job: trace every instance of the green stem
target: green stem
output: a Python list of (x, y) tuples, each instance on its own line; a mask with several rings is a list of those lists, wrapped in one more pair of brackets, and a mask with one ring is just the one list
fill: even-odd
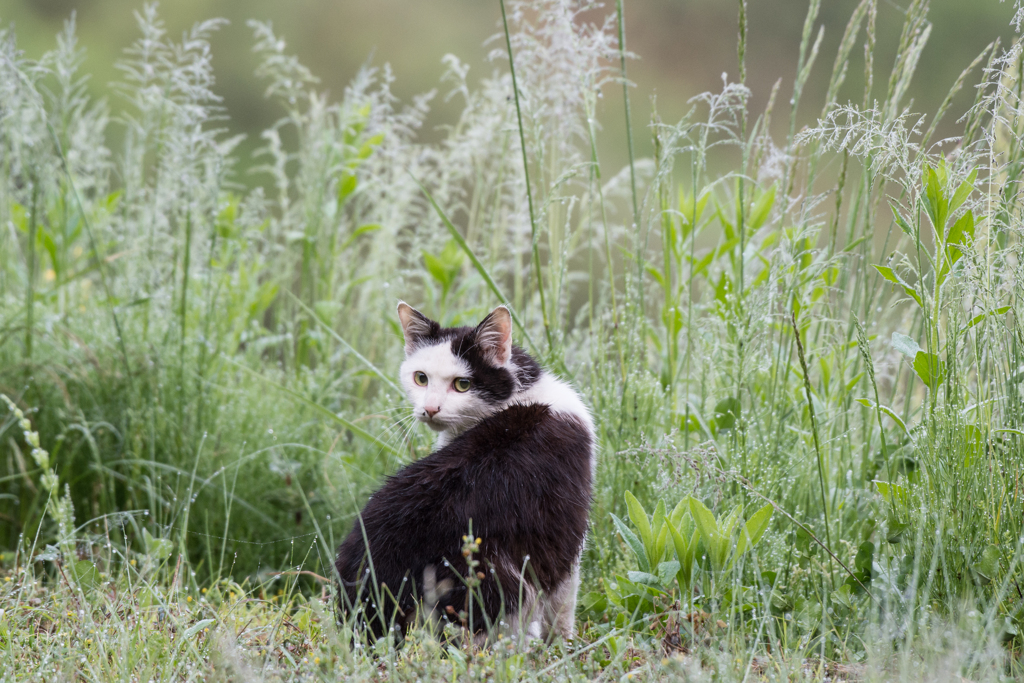
[(633, 141), (631, 125), (631, 114), (630, 101), (628, 93), (628, 85), (625, 52), (625, 38), (623, 4), (622, 0), (616, 0), (617, 20), (620, 66), (622, 81), (624, 102), (625, 122), (627, 137), (627, 142), (630, 170), (632, 204), (634, 228), (638, 228), (640, 223), (637, 196)]
[(532, 258), (537, 282), (543, 321), (549, 352), (553, 350), (554, 346), (549, 323), (538, 247), (537, 226), (529, 174), (528, 158), (521, 112), (520, 101), (511, 43), (504, 0), (499, 0), (502, 14), (503, 25), (509, 59), (510, 70), (512, 80), (523, 163), (526, 190), (530, 218)]
[(26, 361), (31, 362), (34, 325), (34, 309), (36, 270), (37, 266), (36, 249), (38, 222), (37, 218), (38, 212), (38, 205), (39, 183), (34, 173), (31, 177), (32, 189), (32, 203), (29, 221), (28, 250), (29, 256), (26, 295), (26, 333), (24, 354)]
[[(601, 176), (596, 143), (596, 133), (594, 127), (595, 118), (592, 105), (588, 112), (588, 129), (593, 177), (592, 181), (596, 189), (601, 212), (608, 272), (610, 298), (612, 306), (612, 320), (613, 330), (618, 324), (618, 317), (613, 253), (605, 203), (601, 181)], [(615, 338), (619, 358), (620, 370), (623, 382), (625, 381), (625, 367), (624, 356), (620, 336), (616, 333)]]
[[(185, 385), (184, 376), (185, 353), (187, 324), (187, 310), (192, 232), (191, 210), (186, 214), (185, 235), (185, 241), (183, 259), (182, 288), (179, 307), (179, 327), (180, 331), (179, 348), (179, 392), (183, 395)], [(179, 407), (185, 406), (183, 399)]]
[[(803, 374), (805, 393), (811, 422), (814, 446), (816, 452), (822, 505), (824, 517), (826, 538), (830, 555), (832, 545), (831, 541), (825, 478), (816, 420), (812, 397), (812, 390), (809, 379), (809, 373), (795, 312), (790, 315), (796, 341), (798, 356)], [(833, 589), (835, 588), (834, 571), (830, 556), (830, 578)]]

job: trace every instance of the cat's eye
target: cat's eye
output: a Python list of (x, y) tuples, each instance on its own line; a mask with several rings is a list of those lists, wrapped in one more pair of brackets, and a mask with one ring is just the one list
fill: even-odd
[(426, 374), (420, 371), (414, 373), (414, 380), (417, 385), (422, 386), (427, 386), (428, 382), (428, 378)]
[(453, 383), (454, 388), (461, 393), (468, 391), (471, 385), (471, 381), (466, 378), (457, 378)]

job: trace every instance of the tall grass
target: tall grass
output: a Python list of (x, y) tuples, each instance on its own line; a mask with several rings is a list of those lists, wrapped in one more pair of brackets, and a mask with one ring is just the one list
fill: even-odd
[[(6, 670), (191, 678), (319, 675), (422, 677), (490, 672), (504, 678), (655, 676), (788, 679), (808, 675), (992, 680), (1021, 675), (1024, 430), (1024, 330), (1017, 315), (1021, 284), (1022, 54), (1019, 44), (990, 46), (955, 84), (935, 117), (914, 113), (906, 97), (930, 32), (927, 0), (912, 0), (888, 77), (876, 71), (876, 0), (859, 2), (840, 41), (824, 102), (808, 102), (804, 87), (821, 62), (820, 1), (810, 1), (792, 86), (776, 86), (765, 112), (752, 111), (745, 77), (697, 97), (681, 121), (649, 123), (656, 158), (634, 158), (622, 3), (596, 24), (594, 6), (557, 0), (509, 0), (498, 7), (492, 74), (470, 87), (467, 65), (448, 55), (444, 84), (464, 108), (436, 145), (417, 139), (432, 94), (401, 104), (390, 91), (390, 68), (365, 68), (335, 102), (267, 24), (253, 22), (255, 67), (280, 114), (254, 160), (240, 159), (214, 80), (209, 41), (221, 22), (202, 21), (177, 42), (167, 36), (154, 5), (136, 13), (141, 36), (122, 58), (115, 106), (88, 98), (72, 21), (39, 62), (20, 54), (12, 29), (0, 28), (0, 385), (28, 418), (6, 413), (0, 425), (0, 543), (4, 547), (0, 634)], [(591, 532), (584, 558), (580, 640), (547, 650), (490, 649), (477, 661), (418, 632), (405, 650), (354, 648), (349, 625), (334, 626), (326, 603), (333, 549), (381, 478), (430, 450), (430, 435), (416, 428), (391, 377), (402, 355), (393, 302), (400, 296), (446, 324), (470, 323), (503, 299), (515, 309), (522, 343), (581, 390), (594, 412), (601, 442)], [(691, 494), (721, 522), (735, 505), (742, 520), (769, 500), (777, 512), (756, 549), (722, 569), (698, 552), (694, 583), (645, 584), (616, 517), (638, 519), (623, 495), (663, 514)], [(609, 170), (598, 156), (602, 94), (613, 100), (622, 87), (630, 164)], [(864, 90), (845, 85), (850, 55), (864, 51)], [(956, 116), (962, 135), (938, 141), (938, 120)], [(740, 0), (739, 62), (744, 72), (749, 26)], [(965, 111), (953, 96), (973, 86), (976, 97)], [(256, 189), (244, 189), (242, 172), (257, 174)], [(55, 661), (53, 647), (82, 657)]]

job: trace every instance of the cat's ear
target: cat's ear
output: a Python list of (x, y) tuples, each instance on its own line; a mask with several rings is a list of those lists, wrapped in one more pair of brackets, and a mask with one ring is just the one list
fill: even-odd
[(505, 306), (499, 306), (486, 317), (477, 327), (475, 331), (476, 345), (480, 348), (485, 359), (492, 365), (498, 367), (503, 367), (510, 361), (512, 350), (512, 321), (509, 309)]
[(398, 314), (402, 328), (405, 341), (405, 350), (407, 354), (412, 353), (418, 345), (420, 340), (425, 337), (430, 336), (437, 324), (401, 300), (398, 305)]

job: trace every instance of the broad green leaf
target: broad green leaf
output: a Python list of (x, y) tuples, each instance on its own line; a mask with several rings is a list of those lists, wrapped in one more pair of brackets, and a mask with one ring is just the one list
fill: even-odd
[(654, 587), (658, 587), (663, 584), (659, 577), (651, 573), (644, 571), (628, 571), (627, 575), (630, 581), (634, 583)]
[(681, 588), (686, 589), (692, 584), (693, 570), (693, 565), (699, 543), (699, 534), (698, 530), (692, 530), (688, 533), (682, 533), (671, 525), (669, 529), (680, 565), (680, 569), (677, 576)]
[(215, 623), (215, 619), (209, 618), (200, 620), (186, 630), (183, 635), (183, 642), (195, 636), (204, 629)]
[(678, 528), (684, 516), (688, 511), (688, 498), (681, 499), (668, 516), (669, 523)]
[(722, 540), (718, 525), (712, 512), (699, 501), (691, 496), (689, 504), (691, 515), (709, 553), (713, 553), (716, 545), (722, 542)]
[(886, 280), (901, 287), (905, 292), (909, 296), (923, 308), (923, 303), (917, 291), (902, 279), (892, 268), (886, 266), (872, 265), (882, 276)]
[(961, 245), (966, 244), (968, 239), (973, 239), (976, 227), (974, 216), (972, 211), (967, 211), (961, 218), (956, 221), (950, 229), (946, 239), (947, 245)]
[(888, 522), (888, 527), (886, 537), (887, 542), (894, 544), (902, 542), (904, 536), (911, 527), (910, 522), (902, 522), (898, 520), (890, 519)]
[(355, 190), (357, 186), (357, 177), (354, 172), (349, 171), (346, 175), (342, 177), (338, 184), (338, 203), (344, 203), (347, 199)]
[(378, 134), (368, 139), (360, 148), (358, 152), (358, 158), (365, 161), (373, 152), (376, 147), (380, 145), (384, 138), (383, 134)]
[(732, 537), (735, 528), (740, 519), (740, 517), (742, 510), (741, 506), (736, 505), (724, 519), (719, 520), (718, 525), (721, 536), (728, 539)]
[(680, 570), (681, 566), (680, 562), (673, 560), (666, 560), (666, 561), (659, 563), (657, 567), (657, 575), (662, 585), (669, 585), (676, 576)]
[(974, 569), (987, 580), (991, 581), (995, 579), (999, 571), (1000, 559), (1000, 553), (998, 547), (994, 545), (988, 545), (983, 551), (974, 566)]
[(592, 591), (585, 594), (580, 598), (580, 605), (582, 613), (589, 613), (597, 615), (602, 615), (608, 610), (608, 598), (605, 593)]
[(981, 314), (975, 317), (965, 326), (963, 331), (969, 330), (977, 325), (989, 316), (999, 316), (1003, 315), (1011, 310), (1012, 306), (1002, 306), (990, 312)]
[(717, 253), (713, 250), (702, 257), (691, 261), (694, 276), (698, 276), (704, 273), (713, 261)]
[(726, 217), (721, 205), (716, 202), (716, 216), (723, 228), (724, 234), (727, 241), (737, 240), (735, 224)]
[(863, 573), (870, 574), (873, 570), (873, 560), (875, 549), (874, 543), (867, 541), (859, 546), (855, 559), (854, 564), (856, 570)]
[(75, 581), (82, 590), (90, 590), (96, 587), (100, 580), (98, 571), (93, 563), (87, 560), (76, 560), (68, 564)]
[(937, 388), (943, 381), (945, 377), (945, 363), (939, 359), (937, 355), (928, 353), (924, 351), (918, 351), (913, 361), (913, 367), (916, 373), (931, 391), (935, 392)]
[[(877, 405), (878, 409), (892, 419), (903, 431), (909, 435), (909, 431), (906, 425), (902, 419), (892, 411), (889, 407), (880, 404)], [(867, 398), (857, 398), (855, 401), (869, 408), (875, 408), (876, 406), (875, 402), (871, 399)]]
[(652, 566), (660, 563), (665, 554), (669, 533), (669, 525), (665, 522), (661, 527), (655, 539), (655, 545), (651, 553), (650, 561)]
[(949, 210), (951, 214), (955, 214), (974, 190), (974, 184), (978, 175), (978, 170), (976, 167), (968, 177), (961, 183), (950, 202)]
[(367, 224), (356, 228), (342, 244), (339, 251), (344, 251), (361, 236), (381, 229), (381, 224)]
[(642, 505), (628, 489), (624, 495), (629, 517), (632, 522), (639, 532), (640, 538), (642, 540), (645, 550), (653, 547), (654, 543), (654, 537), (649, 518), (645, 510)]
[(875, 265), (873, 267), (887, 280), (895, 284), (900, 284), (900, 279), (896, 275), (894, 271), (890, 267)]
[(906, 235), (912, 239), (915, 239), (914, 231), (907, 220), (902, 215), (894, 204), (889, 204), (893, 213), (895, 222)]
[(614, 523), (621, 536), (633, 552), (642, 571), (649, 571), (649, 566), (643, 544), (640, 540), (628, 527), (623, 521), (614, 514), (610, 514)]
[(893, 347), (905, 356), (911, 359), (915, 358), (917, 353), (921, 351), (920, 347), (914, 339), (906, 335), (894, 331), (891, 338)]
[(718, 282), (715, 287), (715, 300), (721, 304), (725, 304), (729, 293), (732, 291), (732, 285), (731, 280), (723, 270), (720, 276)]
[(692, 561), (692, 556), (695, 549), (690, 543), (688, 539), (692, 538), (692, 531), (690, 536), (680, 532), (675, 526), (670, 525), (669, 530), (677, 556), (680, 560), (685, 563), (689, 557)]
[(848, 382), (844, 386), (844, 390), (845, 394), (851, 393), (855, 386), (860, 382), (863, 377), (865, 373), (861, 372), (856, 375)]
[(431, 276), (446, 290), (451, 285), (452, 276), (444, 263), (436, 256), (425, 251), (423, 253), (424, 265)]
[(755, 231), (761, 227), (766, 221), (769, 216), (775, 201), (777, 186), (773, 185), (770, 189), (764, 192), (760, 195), (752, 207), (749, 219), (749, 226), (751, 230)]
[(774, 510), (774, 505), (767, 504), (752, 515), (741, 529), (738, 543), (736, 547), (735, 556), (740, 556), (747, 550), (754, 547), (762, 537), (766, 531), (770, 523)]
[(740, 400), (734, 397), (729, 397), (718, 402), (714, 409), (714, 420), (719, 430), (732, 429), (741, 413), (741, 405)]
[(694, 224), (699, 224), (703, 213), (710, 197), (710, 191), (706, 189), (700, 194), (695, 203), (693, 196), (687, 195), (682, 189), (679, 194), (680, 198), (680, 213), (683, 220), (683, 237), (687, 237)]
[(647, 273), (653, 277), (663, 289), (666, 287), (665, 279), (661, 272), (657, 269), (651, 265), (647, 265), (645, 269)]
[(655, 537), (659, 534), (666, 520), (666, 507), (663, 499), (659, 499), (652, 517), (652, 530)]
[(893, 502), (904, 509), (909, 503), (909, 493), (903, 486), (878, 480), (874, 480), (875, 487), (885, 500)]
[(855, 604), (852, 594), (852, 589), (849, 584), (843, 583), (838, 589), (831, 591), (830, 596), (833, 602), (839, 604), (848, 609), (854, 609)]
[(924, 194), (922, 198), (927, 213), (937, 234), (942, 235), (945, 231), (945, 226), (949, 208), (949, 204), (945, 196), (939, 176), (934, 169), (927, 167), (925, 173)]
[(858, 246), (868, 239), (871, 235), (865, 235), (851, 242), (844, 248), (843, 252), (851, 252)]
[(170, 540), (152, 536), (148, 530), (143, 528), (143, 539), (147, 556), (156, 561), (161, 561), (170, 556), (173, 546)]
[(652, 536), (654, 540), (653, 547), (647, 549), (651, 566), (657, 566), (661, 561), (664, 556), (668, 537), (664, 500), (663, 499), (658, 502), (652, 518)]
[(973, 239), (975, 224), (973, 213), (969, 210), (951, 227), (943, 252), (939, 255), (942, 261), (939, 271), (939, 280), (940, 284), (944, 281), (946, 276), (963, 255), (963, 251), (969, 241)]

